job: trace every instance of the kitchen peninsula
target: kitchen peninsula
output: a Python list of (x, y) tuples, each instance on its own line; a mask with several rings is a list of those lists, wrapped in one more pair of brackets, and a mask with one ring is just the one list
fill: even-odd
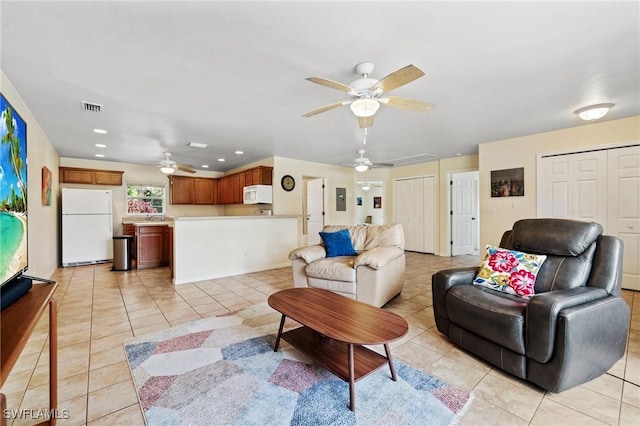
[(299, 216), (286, 216), (223, 216), (201, 217), (176, 217), (173, 224), (173, 266), (174, 284), (181, 284), (289, 266), (290, 262), (288, 256), (290, 251), (301, 245), (301, 225)]

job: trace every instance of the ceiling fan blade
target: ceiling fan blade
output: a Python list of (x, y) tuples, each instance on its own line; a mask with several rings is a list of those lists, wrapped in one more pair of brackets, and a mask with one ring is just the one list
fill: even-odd
[(371, 87), (372, 92), (373, 91), (378, 88), (380, 88), (385, 91), (390, 91), (409, 83), (426, 74), (423, 71), (413, 65), (409, 65), (384, 77)]
[(412, 111), (421, 112), (430, 112), (435, 106), (431, 104), (413, 99), (394, 96), (387, 96), (387, 97), (379, 99), (381, 103), (391, 107), (403, 109)]
[(373, 116), (369, 116), (371, 117), (358, 117), (358, 121), (360, 129), (361, 128), (367, 128), (373, 126)]
[(373, 162), (372, 167), (392, 167), (395, 165), (392, 163), (374, 163)]
[(354, 89), (347, 85), (331, 80), (321, 77), (310, 77), (305, 79), (312, 82), (321, 85), (342, 91), (347, 92), (354, 92)]
[(176, 170), (177, 170), (189, 173), (195, 173), (197, 172), (190, 167), (194, 167), (193, 166), (182, 164), (177, 164), (174, 166)]
[(338, 102), (328, 105), (322, 107), (307, 113), (302, 116), (304, 117), (310, 117), (342, 106), (351, 103), (351, 101), (340, 101), (342, 102)]

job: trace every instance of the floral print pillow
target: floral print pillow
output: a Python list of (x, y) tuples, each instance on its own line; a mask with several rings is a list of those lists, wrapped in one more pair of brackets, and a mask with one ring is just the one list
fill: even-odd
[(534, 295), (534, 287), (537, 274), (542, 264), (546, 259), (546, 255), (536, 255), (523, 253), (518, 251), (494, 247), (487, 244), (487, 253), (483, 261), (480, 266), (480, 270), (476, 278), (474, 279), (473, 284), (487, 287), (502, 292), (519, 296), (525, 298), (529, 298)]

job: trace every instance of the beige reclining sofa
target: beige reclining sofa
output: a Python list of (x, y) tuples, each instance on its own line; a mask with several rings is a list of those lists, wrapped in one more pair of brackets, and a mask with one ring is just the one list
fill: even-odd
[(323, 228), (323, 232), (334, 232), (347, 229), (351, 238), (351, 242), (358, 255), (353, 256), (327, 257), (327, 252), (323, 244), (306, 246), (293, 250), (288, 257), (292, 260), (294, 287), (310, 287), (326, 289), (356, 300), (380, 307), (401, 292), (403, 288), (405, 267), (404, 234), (401, 223), (390, 225), (362, 225), (348, 226), (328, 225)]

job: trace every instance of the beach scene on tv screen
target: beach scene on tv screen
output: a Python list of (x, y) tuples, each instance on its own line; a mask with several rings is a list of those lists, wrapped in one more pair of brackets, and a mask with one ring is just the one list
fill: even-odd
[(0, 236), (0, 282), (3, 283), (27, 267), (27, 161), (26, 124), (4, 97), (0, 94), (0, 134), (1, 138), (0, 149)]

